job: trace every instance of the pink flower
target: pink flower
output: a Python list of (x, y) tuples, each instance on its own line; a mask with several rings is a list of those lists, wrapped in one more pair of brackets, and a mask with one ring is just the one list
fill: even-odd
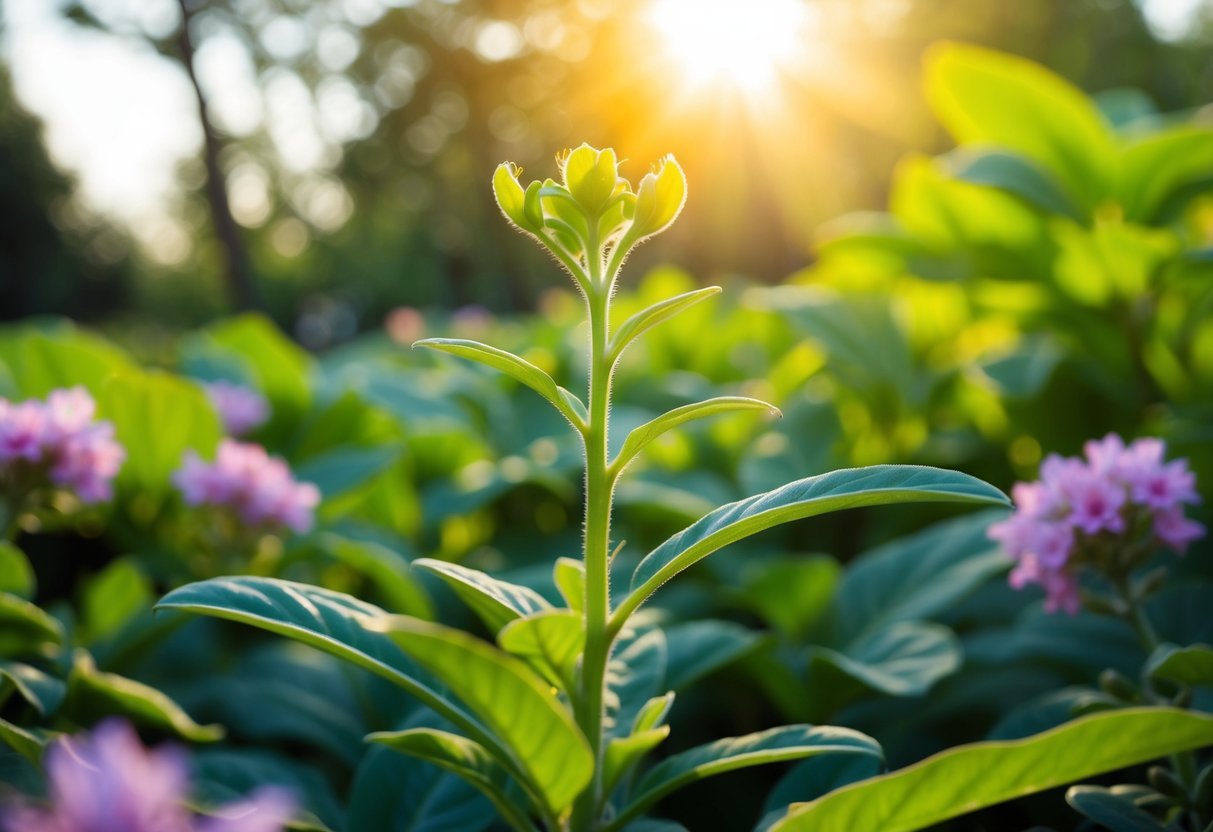
[[(108, 500), (112, 495), (112, 484), (125, 458), (125, 451), (115, 439), (113, 423), (95, 420), (96, 403), (83, 387), (54, 390), (45, 402), (33, 400), (14, 405), (0, 398), (0, 474), (11, 473), (13, 489), (20, 495), (49, 484), (70, 490), (85, 504)], [(24, 468), (14, 471), (12, 464), (19, 461), (27, 464)]]
[(1157, 438), (1141, 438), (1126, 446), (1119, 436), (1113, 434), (1084, 444), (1084, 458), (1067, 458), (1051, 453), (1041, 465), (1039, 482), (1016, 484), (1012, 492), (1017, 509), (1011, 517), (990, 527), (988, 537), (999, 542), (1016, 564), (1008, 580), (1017, 589), (1037, 583), (1046, 591), (1046, 610), (1075, 612), (1079, 605), (1077, 573), (1082, 566), (1100, 561), (1095, 554), (1120, 545), (1129, 558), (1139, 558), (1152, 547), (1165, 547), (1183, 553), (1191, 542), (1206, 534), (1203, 526), (1184, 517), (1182, 505), (1199, 502), (1194, 475), (1185, 460), (1165, 461), (1165, 444)]
[(310, 530), (314, 523), (314, 510), (320, 501), (320, 492), (313, 484), (296, 482), (285, 462), (268, 454), (262, 446), (225, 439), (220, 443), (214, 463), (207, 463), (192, 452), (188, 453), (173, 479), (188, 506), (210, 505), (230, 510), (248, 526), (280, 526), (302, 533)]
[(29, 401), (14, 405), (0, 398), (0, 464), (18, 460), (39, 462), (43, 453), (43, 438), (46, 428), (46, 412), (40, 402)]
[(183, 754), (172, 748), (144, 749), (133, 729), (124, 722), (106, 721), (87, 734), (61, 739), (51, 746), (46, 757), (50, 806), (43, 808), (27, 803), (15, 804), (0, 815), (0, 826), (7, 832), (280, 832), (294, 811), (294, 802), (283, 790), (272, 788), (259, 790), (244, 801), (223, 808), (219, 817), (197, 820), (184, 804), (190, 789), (187, 764)]
[(265, 423), (270, 415), (269, 404), (263, 395), (248, 387), (221, 380), (202, 385), (209, 399), (219, 415), (225, 431), (230, 435), (236, 437), (243, 436)]

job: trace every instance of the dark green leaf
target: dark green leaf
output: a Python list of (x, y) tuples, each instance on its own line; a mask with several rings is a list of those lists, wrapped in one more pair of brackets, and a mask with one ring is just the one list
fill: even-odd
[(551, 605), (540, 595), (528, 587), (512, 584), (495, 578), (479, 571), (448, 562), (424, 558), (413, 561), (413, 566), (432, 572), (442, 578), (477, 615), (491, 631), (496, 632), (512, 620), (551, 609)]
[(1213, 686), (1213, 647), (1201, 644), (1184, 647), (1177, 647), (1173, 645), (1163, 645), (1156, 649), (1148, 661), (1145, 670), (1153, 678), (1164, 679), (1182, 684), (1194, 686), (1200, 685)]
[(1069, 789), (1066, 794), (1066, 801), (1076, 810), (1091, 820), (1113, 832), (1163, 832), (1169, 828), (1134, 804), (1132, 800), (1123, 797), (1106, 788), (1091, 786), (1076, 786)]

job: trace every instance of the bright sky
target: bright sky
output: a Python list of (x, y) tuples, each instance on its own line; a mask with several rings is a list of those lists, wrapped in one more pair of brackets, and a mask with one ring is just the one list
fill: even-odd
[[(0, 55), (11, 66), (19, 99), (45, 122), (47, 143), (54, 161), (77, 176), (84, 203), (139, 230), (162, 218), (176, 188), (174, 170), (181, 160), (196, 156), (201, 142), (190, 84), (179, 66), (159, 56), (137, 36), (117, 37), (85, 29), (64, 21), (56, 9), (62, 0), (3, 0), (4, 25), (0, 27)], [(263, 110), (247, 57), (233, 38), (213, 37), (199, 55), (199, 71), (221, 126), (239, 135), (258, 128)], [(325, 144), (310, 116), (310, 95), (294, 76), (283, 76), (267, 85), (271, 135), (287, 166), (302, 171), (322, 164)], [(178, 20), (175, 0), (92, 0), (91, 5), (157, 32), (171, 32)], [(1142, 0), (1148, 20), (1161, 36), (1180, 39), (1193, 16), (1213, 0)], [(348, 90), (335, 86), (317, 96), (331, 120), (320, 128), (331, 142), (355, 136), (361, 116)], [(347, 30), (335, 30), (321, 38), (321, 60), (326, 37), (337, 54), (352, 38)], [(268, 35), (277, 47), (289, 51), (293, 39), (288, 18), (282, 18), (282, 31)], [(368, 7), (377, 0), (346, 0), (346, 7)]]

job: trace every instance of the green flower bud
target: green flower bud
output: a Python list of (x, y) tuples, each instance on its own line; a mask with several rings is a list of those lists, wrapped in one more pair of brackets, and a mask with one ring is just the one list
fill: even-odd
[(685, 175), (673, 156), (667, 156), (658, 163), (653, 172), (643, 176), (638, 190), (631, 234), (638, 240), (657, 234), (669, 227), (681, 212), (687, 196), (687, 185)]
[(585, 143), (577, 148), (562, 155), (560, 159), (564, 184), (589, 218), (593, 220), (598, 218), (615, 192), (618, 182), (617, 159), (613, 149), (598, 150)]
[(528, 203), (533, 201), (537, 206), (538, 202), (538, 188), (533, 199), (529, 198), (530, 189), (524, 191), (518, 179), (521, 169), (511, 163), (503, 163), (497, 167), (492, 180), (494, 195), (501, 210), (512, 223), (521, 229), (533, 233), (538, 233), (543, 226), (542, 211), (528, 210)]

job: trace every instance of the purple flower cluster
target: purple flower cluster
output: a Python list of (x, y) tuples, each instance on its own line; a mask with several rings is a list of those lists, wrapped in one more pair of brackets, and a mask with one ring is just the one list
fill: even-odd
[(202, 385), (211, 403), (217, 411), (226, 433), (231, 436), (238, 437), (244, 436), (266, 422), (270, 414), (268, 401), (260, 393), (246, 386), (220, 380)]
[(1191, 542), (1205, 535), (1204, 526), (1185, 517), (1184, 505), (1199, 503), (1194, 476), (1184, 459), (1166, 462), (1164, 441), (1154, 438), (1141, 438), (1126, 446), (1120, 437), (1111, 433), (1102, 440), (1085, 443), (1085, 459), (1050, 455), (1041, 466), (1040, 481), (1016, 484), (1012, 492), (1017, 510), (1010, 518), (991, 527), (989, 533), (1017, 563), (1009, 582), (1017, 589), (1029, 584), (1040, 584), (1046, 592), (1046, 609), (1076, 613), (1079, 607), (1077, 568), (1110, 552), (1129, 556), (1118, 558), (1121, 565), (1133, 565), (1135, 556), (1164, 546), (1183, 554)]
[(49, 748), (46, 759), (51, 805), (45, 808), (20, 803), (0, 814), (0, 827), (7, 832), (280, 832), (293, 813), (294, 802), (286, 791), (274, 788), (261, 789), (239, 803), (224, 806), (215, 817), (195, 818), (183, 803), (189, 792), (188, 766), (183, 755), (174, 748), (145, 749), (133, 729), (120, 721), (108, 721), (96, 727), (91, 734), (61, 739)]
[(95, 503), (107, 500), (112, 496), (112, 482), (125, 458), (125, 450), (115, 441), (113, 423), (95, 420), (95, 402), (83, 387), (54, 390), (45, 401), (31, 400), (15, 403), (0, 398), (0, 481), (21, 493), (48, 484), (72, 490), (83, 503)]
[(189, 452), (173, 478), (189, 506), (211, 506), (230, 510), (246, 525), (252, 527), (285, 527), (298, 532), (308, 532), (314, 523), (314, 510), (320, 499), (320, 492), (314, 484), (296, 482), (286, 462), (271, 456), (259, 445), (226, 439), (221, 442), (214, 462), (206, 462), (193, 452)]

